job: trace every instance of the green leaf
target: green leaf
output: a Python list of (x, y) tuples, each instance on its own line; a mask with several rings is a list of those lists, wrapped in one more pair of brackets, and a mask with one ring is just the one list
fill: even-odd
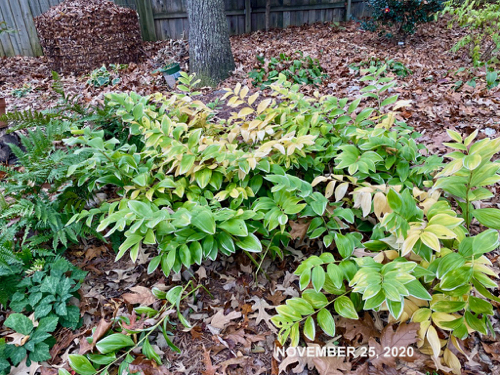
[(42, 362), (47, 360), (51, 358), (50, 351), (49, 353), (50, 348), (48, 344), (44, 342), (40, 342), (35, 345), (34, 349), (29, 355), (29, 359), (34, 362)]
[(195, 161), (196, 157), (195, 155), (191, 154), (184, 154), (184, 155), (180, 164), (180, 167), (179, 174), (184, 174), (188, 172), (192, 167)]
[(350, 298), (346, 296), (340, 296), (335, 300), (334, 305), (335, 310), (339, 315), (349, 319), (359, 319), (359, 317), (357, 313), (354, 305)]
[(326, 297), (323, 293), (317, 292), (312, 289), (306, 289), (302, 294), (302, 298), (306, 300), (308, 302), (314, 307), (312, 308), (319, 309), (325, 307), (328, 303), (328, 301)]
[(76, 372), (81, 375), (92, 375), (96, 373), (96, 369), (95, 369), (87, 358), (82, 355), (69, 355), (68, 358), (70, 367)]
[(25, 335), (29, 335), (33, 329), (33, 323), (29, 318), (22, 314), (18, 313), (10, 314), (3, 324), (7, 327), (12, 329), (18, 333)]
[(447, 313), (451, 313), (459, 311), (463, 309), (467, 304), (466, 302), (454, 301), (440, 301), (435, 303), (431, 306), (434, 311), (438, 312)]
[(156, 353), (150, 343), (148, 338), (146, 338), (143, 344), (142, 348), (142, 352), (148, 359), (153, 360), (159, 365), (163, 364), (162, 363), (160, 356)]
[(354, 249), (354, 244), (349, 236), (340, 234), (341, 233), (337, 233), (335, 236), (335, 243), (339, 252), (343, 259), (349, 258), (353, 253)]
[(207, 210), (201, 210), (192, 217), (191, 222), (194, 226), (206, 233), (211, 234), (215, 234), (216, 228), (215, 220), (213, 213)]
[(249, 236), (242, 238), (237, 239), (235, 243), (239, 247), (244, 250), (251, 252), (261, 252), (262, 250), (262, 245), (258, 238), (253, 234), (250, 234)]
[(116, 333), (108, 336), (97, 342), (96, 347), (102, 354), (106, 354), (112, 352), (114, 352), (122, 348), (134, 345), (134, 341), (128, 336), (123, 334)]
[(344, 275), (342, 269), (337, 265), (332, 263), (327, 266), (327, 272), (329, 277), (333, 283), (335, 287), (339, 289), (342, 287), (343, 283), (343, 279)]
[(319, 292), (322, 288), (325, 282), (325, 272), (321, 265), (317, 265), (319, 266), (315, 266), (312, 270), (312, 283), (314, 288), (316, 292)]
[(52, 316), (47, 317), (40, 319), (39, 324), (37, 328), (37, 330), (39, 330), (47, 332), (52, 332), (56, 330), (59, 319), (57, 316), (52, 315)]
[(336, 336), (335, 335), (335, 322), (333, 317), (329, 311), (325, 308), (322, 308), (317, 315), (317, 322), (318, 324), (326, 334), (332, 337)]
[(500, 210), (493, 208), (485, 208), (481, 209), (477, 209), (472, 211), (472, 215), (478, 220), (480, 224), (492, 229), (500, 230)]
[(153, 213), (151, 207), (147, 204), (143, 202), (139, 201), (134, 201), (132, 200), (127, 203), (127, 205), (131, 210), (134, 213), (140, 218), (147, 217), (145, 218), (150, 217)]
[(314, 320), (310, 315), (306, 320), (305, 322), (303, 331), (305, 336), (310, 340), (313, 341), (315, 340), (316, 332)]
[(222, 229), (227, 231), (229, 234), (240, 237), (244, 237), (248, 236), (248, 230), (244, 220), (240, 219), (234, 219), (234, 218), (224, 222), (218, 224), (218, 227)]

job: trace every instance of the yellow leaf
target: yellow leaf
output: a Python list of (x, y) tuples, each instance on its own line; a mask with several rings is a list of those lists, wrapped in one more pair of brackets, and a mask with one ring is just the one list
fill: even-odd
[(445, 363), (451, 368), (452, 368), (454, 374), (459, 375), (463, 374), (462, 373), (461, 368), (461, 364), (459, 360), (456, 356), (456, 355), (451, 352), (447, 347), (444, 351), (444, 353), (443, 358)]
[(411, 102), (411, 100), (401, 100), (397, 102), (396, 102), (393, 108), (394, 112), (395, 111), (400, 108), (405, 107), (406, 107), (410, 106)]
[(241, 83), (238, 82), (235, 87), (234, 92), (235, 95), (238, 95), (241, 88)]
[(439, 252), (440, 250), (440, 245), (438, 237), (434, 234), (430, 232), (425, 232), (421, 234), (420, 238), (424, 244), (436, 251)]
[(452, 231), (443, 225), (435, 224), (431, 225), (430, 225), (425, 228), (425, 232), (429, 232), (434, 234), (439, 238), (445, 239), (449, 239), (456, 238), (456, 234)]
[(382, 193), (381, 192), (377, 192), (374, 196), (373, 200), (374, 212), (377, 218), (380, 220), (382, 215), (390, 210), (391, 210), (388, 204), (386, 196)]
[(408, 236), (405, 240), (402, 247), (401, 256), (405, 256), (412, 251), (413, 248), (416, 243), (419, 239), (421, 235), (417, 232)]
[(312, 186), (313, 187), (317, 185), (322, 182), (328, 181), (328, 178), (327, 178), (323, 176), (319, 176), (315, 178), (311, 184)]
[(371, 209), (371, 194), (367, 193), (361, 193), (360, 202), (360, 206), (362, 210), (362, 216), (365, 217), (370, 213)]
[(335, 190), (335, 199), (337, 202), (341, 200), (345, 195), (347, 191), (349, 184), (350, 183), (344, 182), (337, 186), (337, 187)]
[(459, 225), (463, 222), (463, 219), (461, 218), (454, 217), (447, 214), (439, 214), (434, 216), (433, 216), (429, 222), (428, 226), (432, 225), (437, 224), (443, 225), (449, 228), (453, 228)]
[(259, 92), (256, 92), (256, 93), (250, 96), (248, 100), (248, 104), (251, 105), (253, 104), (258, 97), (259, 96)]
[(432, 315), (432, 320), (435, 325), (444, 330), (450, 331), (452, 329), (443, 326), (441, 323), (444, 322), (448, 322), (456, 319), (460, 316), (446, 313), (438, 312), (433, 312)]
[(266, 99), (259, 103), (259, 104), (257, 108), (257, 113), (259, 114), (261, 113), (271, 104), (272, 100), (273, 99)]
[(441, 343), (437, 332), (434, 326), (430, 325), (427, 331), (426, 336), (427, 339), (432, 349), (434, 357), (439, 357), (441, 349)]
[(244, 117), (254, 112), (254, 110), (253, 109), (249, 107), (244, 107), (246, 108), (241, 109), (238, 114), (238, 117)]
[(336, 182), (337, 181), (330, 181), (327, 185), (325, 191), (325, 196), (327, 199), (331, 197), (333, 195)]
[(239, 94), (241, 99), (244, 99), (248, 93), (249, 89), (246, 85), (243, 89), (242, 88)]

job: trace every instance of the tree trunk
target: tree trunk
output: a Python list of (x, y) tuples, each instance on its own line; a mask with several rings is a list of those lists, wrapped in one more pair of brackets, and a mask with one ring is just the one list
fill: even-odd
[(201, 85), (215, 86), (220, 82), (229, 76), (235, 67), (229, 37), (229, 30), (226, 18), (225, 11), (224, 0), (187, 0), (187, 4), (189, 27), (189, 45), (190, 71), (196, 73), (197, 78), (201, 79)]

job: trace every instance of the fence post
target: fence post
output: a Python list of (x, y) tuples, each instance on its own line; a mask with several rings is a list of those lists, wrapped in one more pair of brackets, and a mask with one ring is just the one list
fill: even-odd
[(156, 35), (155, 24), (153, 12), (152, 7), (151, 0), (136, 0), (137, 7), (137, 11), (139, 15), (140, 21), (141, 31), (144, 41), (157, 41)]
[(346, 5), (346, 11), (345, 22), (350, 21), (351, 17), (351, 5), (352, 0), (347, 0)]
[(246, 33), (250, 33), (252, 31), (251, 24), (252, 9), (251, 4), (251, 0), (245, 0), (245, 31)]

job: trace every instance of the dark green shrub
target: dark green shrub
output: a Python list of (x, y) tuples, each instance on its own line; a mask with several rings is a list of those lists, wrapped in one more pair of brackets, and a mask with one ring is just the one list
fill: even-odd
[(304, 56), (302, 51), (296, 51), (294, 55), (290, 56), (281, 53), (278, 58), (272, 58), (267, 62), (263, 56), (257, 56), (257, 66), (247, 75), (253, 79), (252, 84), (262, 89), (268, 86), (278, 79), (279, 73), (284, 74), (288, 82), (309, 85), (309, 84), (318, 85), (328, 77), (319, 63), (318, 59), (314, 59), (310, 56)]
[(403, 37), (416, 31), (418, 24), (426, 23), (434, 19), (434, 15), (443, 9), (444, 0), (366, 0), (367, 4), (372, 10), (372, 19), (362, 23), (362, 28), (369, 31), (375, 31), (380, 30), (380, 33), (388, 37), (398, 36)]

